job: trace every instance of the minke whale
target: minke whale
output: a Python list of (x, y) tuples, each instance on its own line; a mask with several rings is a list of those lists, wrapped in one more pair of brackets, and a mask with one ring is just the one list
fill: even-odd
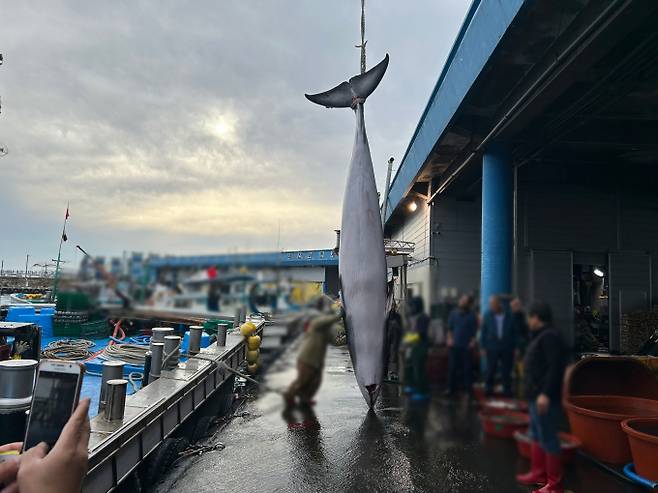
[(385, 325), (386, 321), (387, 272), (379, 203), (370, 150), (366, 133), (364, 117), (364, 102), (380, 83), (388, 66), (389, 58), (388, 53), (383, 61), (365, 73), (358, 75), (326, 92), (306, 96), (310, 101), (328, 108), (352, 108), (356, 115), (356, 127), (354, 143), (343, 202), (339, 260), (339, 274), (349, 349), (358, 385), (370, 408), (374, 406), (381, 387), (387, 354)]

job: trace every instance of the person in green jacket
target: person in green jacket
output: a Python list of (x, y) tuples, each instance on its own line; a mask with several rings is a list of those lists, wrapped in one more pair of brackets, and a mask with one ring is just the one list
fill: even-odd
[(343, 315), (341, 307), (333, 308), (330, 299), (323, 297), (318, 302), (318, 313), (305, 323), (303, 336), (297, 359), (297, 377), (290, 385), (284, 395), (287, 404), (291, 406), (298, 402), (303, 405), (314, 405), (313, 398), (317, 392), (322, 382), (322, 376), (327, 348), (334, 338), (332, 327), (342, 319)]

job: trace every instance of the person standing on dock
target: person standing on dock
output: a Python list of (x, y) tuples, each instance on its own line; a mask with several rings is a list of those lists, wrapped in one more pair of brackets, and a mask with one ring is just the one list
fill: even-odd
[(529, 339), (527, 320), (522, 301), (519, 297), (514, 297), (510, 303), (510, 308), (514, 330), (517, 337), (517, 346), (519, 350), (520, 359), (522, 358), (528, 345)]
[(566, 346), (559, 331), (552, 326), (552, 310), (548, 304), (541, 302), (535, 302), (528, 312), (528, 324), (531, 334), (531, 339), (524, 358), (524, 396), (529, 401), (530, 417), (530, 433), (532, 441), (531, 452), (531, 471), (517, 476), (517, 482), (526, 485), (546, 485), (532, 493), (563, 493), (563, 467), (559, 434), (559, 427), (562, 414), (561, 405), (562, 382), (566, 364)]
[(425, 313), (423, 297), (415, 296), (409, 300), (408, 311), (408, 321), (403, 341), (405, 348), (404, 383), (404, 392), (410, 394), (411, 401), (425, 401), (429, 399), (429, 385), (427, 373), (427, 358), (429, 346), (429, 331), (430, 317)]
[(471, 308), (471, 298), (467, 295), (462, 295), (459, 300), (458, 305), (450, 314), (448, 321), (447, 332), (447, 343), (449, 350), (449, 387), (447, 393), (448, 397), (454, 395), (457, 389), (459, 383), (457, 378), (460, 371), (462, 372), (462, 379), (466, 391), (470, 395), (472, 391), (472, 359), (471, 350), (476, 346), (477, 319)]
[(487, 363), (486, 368), (486, 396), (493, 396), (496, 375), (499, 365), (505, 397), (512, 397), (512, 373), (517, 345), (516, 336), (510, 311), (506, 310), (499, 296), (495, 295), (489, 298), (489, 310), (483, 315), (480, 339), (481, 347), (485, 354)]
[(297, 377), (290, 385), (288, 389), (284, 394), (287, 406), (293, 406), (298, 398), (300, 405), (313, 405), (313, 399), (321, 384), (327, 347), (333, 339), (332, 327), (342, 319), (343, 315), (342, 307), (333, 308), (331, 298), (324, 296), (318, 299), (317, 306), (318, 313), (305, 323), (303, 338), (299, 351), (297, 361)]

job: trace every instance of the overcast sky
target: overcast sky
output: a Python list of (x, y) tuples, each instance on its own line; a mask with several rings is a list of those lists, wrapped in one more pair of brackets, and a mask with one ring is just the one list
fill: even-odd
[[(339, 227), (342, 196), (355, 128), (351, 110), (328, 110), (307, 102), (303, 93), (323, 91), (359, 72), (359, 0), (112, 1), (0, 1), (0, 50), (6, 62), (0, 68), (0, 143), (10, 150), (0, 161), (0, 256), (10, 268), (23, 266), (28, 252), (31, 264), (55, 257), (66, 204), (70, 200), (69, 239), (62, 258), (77, 263), (81, 259), (73, 247), (78, 243), (93, 254), (118, 255), (125, 251), (185, 254), (276, 249), (279, 224), (281, 249), (333, 247), (335, 228)], [(464, 17), (471, 0), (367, 0), (368, 67), (390, 54), (388, 74), (366, 105), (366, 121), (379, 187), (383, 186), (387, 158), (393, 155), (399, 163)]]

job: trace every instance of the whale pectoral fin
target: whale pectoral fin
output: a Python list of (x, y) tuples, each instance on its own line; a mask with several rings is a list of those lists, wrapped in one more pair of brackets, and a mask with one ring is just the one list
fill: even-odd
[(349, 82), (342, 82), (341, 84), (327, 91), (313, 95), (305, 94), (305, 97), (310, 101), (322, 106), (329, 108), (338, 108), (351, 107), (353, 100), (353, 96)]
[(382, 79), (387, 69), (389, 62), (389, 55), (387, 54), (383, 60), (378, 64), (363, 74), (352, 77), (349, 81), (353, 91), (358, 97), (364, 100), (374, 91)]

